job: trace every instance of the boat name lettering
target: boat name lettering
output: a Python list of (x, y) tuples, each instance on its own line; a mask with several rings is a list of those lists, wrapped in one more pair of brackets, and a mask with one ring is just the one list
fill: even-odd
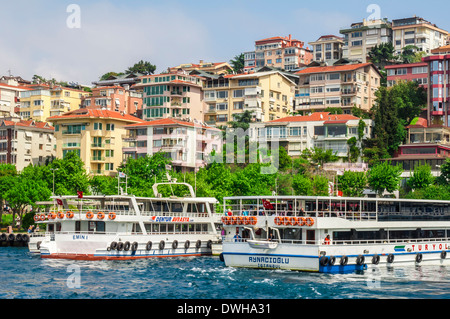
[(249, 258), (249, 262), (252, 263), (258, 263), (277, 264), (289, 264), (289, 258), (277, 257), (254, 257), (250, 256)]
[(152, 221), (157, 222), (189, 222), (190, 220), (190, 218), (188, 217), (154, 217), (153, 216)]
[(88, 237), (88, 235), (84, 235), (76, 234), (78, 235), (73, 235), (73, 240), (86, 240), (90, 239)]
[(446, 242), (445, 244), (439, 243), (441, 244), (425, 244), (411, 245), (412, 249), (412, 251), (416, 251), (441, 250), (448, 250), (448, 246)]

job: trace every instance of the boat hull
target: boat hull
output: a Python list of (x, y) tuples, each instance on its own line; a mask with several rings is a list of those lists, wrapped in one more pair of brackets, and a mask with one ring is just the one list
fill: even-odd
[(244, 242), (224, 242), (222, 256), (225, 266), (264, 269), (276, 269), (311, 272), (328, 273), (348, 273), (373, 267), (403, 265), (408, 264), (416, 265), (423, 264), (450, 265), (450, 255), (449, 246), (446, 242), (391, 244), (367, 245), (304, 245), (280, 243), (275, 249), (256, 249)]

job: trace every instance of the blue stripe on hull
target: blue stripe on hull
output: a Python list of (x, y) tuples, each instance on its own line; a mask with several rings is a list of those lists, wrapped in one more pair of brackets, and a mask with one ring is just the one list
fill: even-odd
[(361, 265), (351, 264), (349, 265), (342, 266), (340, 265), (329, 266), (331, 265), (324, 266), (320, 266), (319, 269), (319, 273), (344, 274), (349, 273), (351, 273), (358, 271), (367, 270), (367, 265), (365, 264)]

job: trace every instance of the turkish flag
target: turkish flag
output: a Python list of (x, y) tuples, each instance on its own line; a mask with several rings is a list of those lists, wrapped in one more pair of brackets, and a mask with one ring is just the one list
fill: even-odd
[(63, 201), (60, 199), (56, 199), (57, 204), (61, 206), (63, 205)]
[(78, 197), (78, 198), (82, 199), (80, 198), (83, 198), (83, 192), (81, 191), (77, 191)]
[(263, 198), (262, 202), (265, 209), (273, 209), (273, 205), (269, 202), (271, 201), (264, 200)]

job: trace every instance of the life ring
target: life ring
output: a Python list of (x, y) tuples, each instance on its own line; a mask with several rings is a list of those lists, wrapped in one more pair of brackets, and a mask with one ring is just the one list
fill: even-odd
[(393, 255), (392, 253), (387, 256), (387, 261), (388, 263), (392, 263), (393, 262), (395, 257), (394, 258), (394, 253)]
[(312, 217), (308, 217), (306, 222), (306, 226), (311, 227), (314, 225), (314, 219)]
[(41, 214), (40, 216), (40, 220), (43, 221), (47, 220), (46, 219), (46, 215), (45, 214)]
[(68, 211), (66, 214), (66, 217), (70, 219), (72, 219), (74, 217), (74, 213), (72, 211)]
[(99, 212), (98, 214), (97, 212), (97, 219), (103, 220), (105, 218), (105, 214), (103, 212)]
[(222, 217), (221, 219), (223, 224), (225, 224), (226, 226), (227, 222), (227, 218), (226, 217)]
[(276, 225), (280, 226), (281, 225), (283, 224), (284, 218), (282, 217), (277, 216), (274, 221)]
[(111, 250), (115, 250), (117, 247), (118, 243), (116, 242), (112, 242), (110, 245)]
[(172, 248), (175, 249), (179, 248), (178, 247), (178, 241), (176, 240), (174, 240), (172, 244)]
[(304, 226), (306, 225), (307, 221), (308, 220), (304, 217), (301, 217), (300, 220), (299, 225), (303, 227)]
[(201, 246), (201, 240), (197, 240), (196, 244), (196, 248), (199, 249)]
[(226, 225), (231, 225), (232, 223), (232, 219), (229, 215), (227, 218), (226, 216)]
[(380, 256), (377, 254), (375, 254), (372, 259), (372, 264), (377, 265), (379, 264), (380, 260)]
[(63, 219), (65, 216), (65, 214), (64, 213), (60, 211), (61, 212), (58, 212), (57, 216), (59, 219)]
[(238, 218), (237, 224), (238, 222), (238, 225), (243, 225), (244, 223), (244, 217), (240, 216)]
[(285, 226), (289, 226), (292, 225), (292, 218), (290, 217), (285, 217), (283, 223)]
[(188, 240), (186, 240), (184, 246), (185, 249), (189, 249), (190, 245), (190, 241)]
[(348, 263), (348, 257), (344, 255), (344, 256), (341, 257), (340, 261), (340, 265), (342, 266), (346, 266)]
[(159, 250), (163, 250), (165, 246), (165, 244), (164, 240), (161, 240), (159, 244)]
[(328, 264), (332, 266), (334, 266), (336, 261), (336, 257), (334, 256), (330, 256), (329, 258), (329, 262)]
[(296, 226), (300, 226), (300, 219), (298, 217), (294, 217), (293, 220), (293, 225)]
[(91, 212), (87, 212), (86, 214), (86, 218), (88, 219), (92, 219), (94, 216), (95, 215)]
[(251, 218), (249, 216), (245, 216), (247, 217), (244, 217), (245, 223), (244, 221), (245, 225), (250, 225), (251, 223)]
[(52, 220), (56, 219), (57, 215), (53, 212), (50, 212), (49, 216), (48, 214), (49, 219), (53, 219)]
[(40, 220), (40, 216), (36, 214), (35, 213), (34, 217), (33, 217), (35, 222), (39, 221)]
[(133, 252), (137, 251), (138, 247), (138, 243), (137, 242), (133, 242), (132, 246), (131, 244), (131, 249)]
[(152, 241), (148, 241), (146, 245), (146, 250), (149, 251), (151, 250), (152, 246)]
[(447, 251), (443, 250), (445, 251), (442, 251), (440, 255), (441, 259), (446, 259), (447, 253)]
[(251, 218), (250, 216), (251, 224), (252, 225), (256, 225), (257, 223), (257, 218), (253, 216)]
[(232, 225), (237, 225), (237, 223), (238, 221), (236, 216), (233, 216), (232, 219)]
[(327, 265), (329, 261), (328, 257), (324, 256), (323, 255), (320, 259), (320, 264), (321, 266), (325, 266)]
[(116, 213), (112, 212), (111, 211), (108, 215), (108, 218), (111, 220), (115, 220), (116, 218)]
[(365, 258), (363, 255), (359, 255), (356, 260), (356, 264), (360, 266), (364, 264)]
[(418, 264), (419, 263), (422, 261), (423, 257), (424, 256), (420, 253), (419, 252), (416, 256), (415, 260)]

